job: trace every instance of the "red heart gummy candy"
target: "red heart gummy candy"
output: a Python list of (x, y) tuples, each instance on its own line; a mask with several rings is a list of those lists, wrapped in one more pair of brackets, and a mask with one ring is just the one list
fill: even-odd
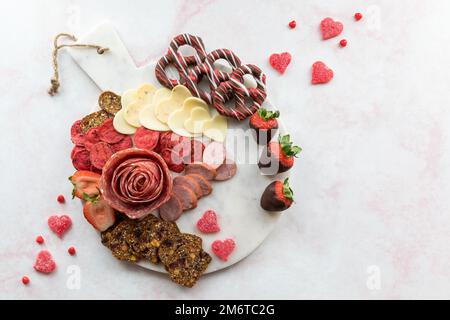
[(235, 244), (234, 240), (230, 239), (227, 239), (223, 241), (217, 240), (213, 242), (211, 247), (214, 254), (224, 261), (227, 261), (229, 256), (235, 248)]
[(272, 67), (281, 74), (285, 74), (284, 73), (288, 65), (290, 64), (291, 60), (291, 54), (287, 52), (283, 52), (285, 53), (277, 54), (272, 54), (269, 59), (269, 62)]
[(322, 62), (320, 61), (316, 61), (312, 66), (312, 81), (311, 79), (312, 84), (321, 84), (329, 82), (333, 77), (333, 71), (329, 68)]
[(198, 221), (197, 223), (197, 227), (201, 232), (206, 233), (212, 233), (219, 232), (220, 228), (217, 221), (217, 216), (214, 210), (207, 210), (203, 215)]
[(34, 264), (34, 269), (39, 272), (46, 273), (50, 273), (54, 271), (56, 267), (56, 263), (55, 262), (52, 258), (52, 256), (50, 252), (46, 250), (41, 250), (43, 251), (40, 251), (36, 259), (35, 266)]
[(334, 37), (339, 35), (343, 30), (343, 25), (341, 22), (335, 21), (331, 18), (326, 18), (321, 21), (320, 27), (322, 35), (323, 40), (326, 40)]
[(72, 223), (72, 221), (70, 217), (66, 215), (58, 216), (55, 215), (48, 218), (48, 225), (50, 229), (60, 237), (71, 227)]

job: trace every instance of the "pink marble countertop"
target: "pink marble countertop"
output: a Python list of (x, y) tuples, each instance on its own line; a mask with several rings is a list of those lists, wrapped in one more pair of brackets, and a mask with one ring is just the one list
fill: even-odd
[[(2, 1), (0, 11), (5, 13), (0, 21), (2, 57), (0, 61), (0, 125), (1, 229), (0, 254), (0, 298), (37, 299), (140, 299), (363, 298), (450, 298), (450, 172), (446, 164), (449, 160), (450, 96), (450, 31), (448, 27), (450, 1), (341, 1), (337, 2), (232, 0), (150, 1), (65, 1)], [(185, 32), (202, 35), (211, 47), (226, 47), (237, 51), (245, 60), (261, 66), (267, 73), (271, 99), (279, 108), (294, 140), (304, 148), (291, 179), (298, 203), (281, 218), (276, 229), (253, 254), (233, 267), (204, 277), (193, 289), (180, 288), (159, 274), (116, 261), (101, 245), (85, 241), (83, 235), (96, 231), (86, 227), (79, 201), (70, 201), (70, 186), (66, 179), (73, 171), (68, 155), (71, 147), (67, 131), (72, 122), (92, 109), (99, 92), (86, 75), (64, 54), (60, 57), (62, 87), (59, 96), (51, 99), (46, 93), (51, 71), (51, 40), (56, 33), (65, 31), (80, 35), (105, 19), (112, 20), (138, 66), (159, 56), (173, 35)], [(46, 238), (45, 247), (53, 253), (58, 264), (57, 272), (47, 276), (36, 273), (32, 268), (35, 256), (40, 248), (33, 240), (40, 233)], [(61, 240), (51, 234), (46, 225), (46, 218), (52, 214), (70, 213), (74, 221), (73, 229)], [(325, 62), (336, 72), (333, 81), (325, 86), (310, 86), (310, 67), (317, 59)], [(342, 36), (326, 41), (321, 40), (318, 25), (327, 15), (341, 21), (346, 25)], [(281, 77), (268, 66), (270, 53), (289, 51), (294, 60)], [(63, 207), (54, 200), (61, 192), (69, 200)], [(25, 273), (32, 279), (30, 285), (24, 287), (20, 280)], [(365, 15), (363, 20), (355, 22), (352, 15), (359, 10)], [(342, 50), (337, 44), (340, 38), (348, 39), (348, 46)], [(73, 257), (65, 252), (72, 244), (79, 252)], [(298, 27), (291, 31), (286, 24), (294, 18)]]

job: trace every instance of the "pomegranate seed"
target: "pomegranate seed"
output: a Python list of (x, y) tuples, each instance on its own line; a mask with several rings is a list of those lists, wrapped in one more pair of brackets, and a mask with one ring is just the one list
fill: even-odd
[(36, 241), (39, 245), (40, 244), (44, 243), (44, 238), (43, 237), (39, 235), (38, 237), (37, 235)]
[(293, 21), (289, 22), (289, 26), (292, 30), (293, 29), (296, 27), (296, 21), (295, 20), (291, 20)]
[(73, 246), (68, 248), (68, 253), (71, 255), (75, 255), (76, 251), (76, 250)]
[(355, 20), (358, 21), (362, 19), (363, 15), (360, 13), (355, 13), (354, 16)]
[(29, 284), (30, 280), (29, 277), (25, 276), (23, 276), (22, 279), (22, 283), (25, 285)]
[(65, 197), (62, 195), (58, 195), (57, 200), (59, 203), (65, 203)]
[(342, 39), (339, 43), (341, 47), (346, 47), (347, 45), (347, 40), (346, 39)]

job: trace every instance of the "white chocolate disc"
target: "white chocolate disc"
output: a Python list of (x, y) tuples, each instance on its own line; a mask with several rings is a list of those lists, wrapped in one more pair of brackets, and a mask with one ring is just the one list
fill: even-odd
[(131, 126), (124, 120), (123, 115), (123, 109), (122, 109), (118, 111), (114, 117), (113, 121), (113, 125), (116, 131), (120, 133), (130, 135), (135, 133), (136, 132), (136, 128), (132, 126)]

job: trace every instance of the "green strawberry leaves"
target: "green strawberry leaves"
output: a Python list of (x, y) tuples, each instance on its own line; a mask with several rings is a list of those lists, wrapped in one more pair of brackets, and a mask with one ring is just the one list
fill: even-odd
[(263, 108), (259, 108), (258, 110), (258, 114), (262, 120), (263, 119), (265, 121), (269, 121), (269, 120), (278, 118), (280, 116), (280, 112), (278, 111), (268, 111), (267, 109)]
[(282, 151), (286, 156), (293, 157), (291, 156), (297, 157), (297, 156), (302, 150), (302, 148), (298, 146), (293, 146), (293, 142), (290, 141), (290, 135), (288, 134), (289, 135), (280, 136), (279, 139), (279, 143)]
[(99, 193), (93, 196), (88, 195), (90, 194), (84, 193), (83, 194), (83, 199), (88, 202), (95, 203), (97, 203), (100, 199), (100, 191), (99, 189)]
[(293, 191), (290, 186), (289, 183), (289, 178), (286, 178), (283, 183), (283, 193), (286, 198), (292, 201), (294, 200), (293, 197)]

